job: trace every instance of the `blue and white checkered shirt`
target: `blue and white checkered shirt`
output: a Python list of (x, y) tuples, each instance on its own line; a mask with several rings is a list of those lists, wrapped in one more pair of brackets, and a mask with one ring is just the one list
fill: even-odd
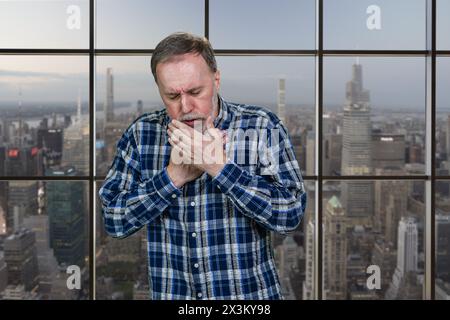
[[(229, 136), (236, 132), (226, 148), (228, 160), (221, 172), (214, 178), (205, 173), (195, 180), (187, 183), (179, 190), (168, 177), (166, 167), (169, 161), (171, 148), (166, 130), (170, 119), (165, 110), (145, 114), (134, 121), (125, 132), (118, 143), (116, 156), (99, 193), (102, 205), (106, 230), (112, 237), (127, 237), (145, 225), (148, 229), (148, 250), (150, 293), (151, 299), (244, 299), (248, 300), (283, 299), (279, 280), (274, 261), (271, 231), (286, 234), (296, 229), (303, 217), (307, 200), (304, 183), (285, 127), (275, 115), (262, 107), (230, 103), (219, 97), (220, 105), (219, 115), (214, 121), (215, 127), (228, 132)], [(262, 156), (261, 151), (273, 132), (279, 132), (278, 144), (270, 146), (268, 157)], [(269, 132), (265, 138), (261, 135), (255, 138), (245, 133), (247, 129), (257, 132)], [(279, 162), (271, 169), (272, 161)]]

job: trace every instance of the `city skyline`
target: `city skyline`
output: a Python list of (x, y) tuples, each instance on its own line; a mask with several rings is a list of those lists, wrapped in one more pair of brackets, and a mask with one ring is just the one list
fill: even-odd
[[(274, 257), (285, 299), (313, 299), (320, 289), (323, 299), (427, 299), (426, 282), (428, 210), (432, 200), (435, 210), (435, 299), (450, 299), (450, 182), (438, 178), (450, 174), (450, 57), (438, 54), (436, 61), (436, 128), (434, 164), (427, 157), (429, 134), (426, 129), (427, 85), (426, 55), (403, 55), (402, 50), (426, 50), (426, 0), (379, 0), (376, 5), (381, 9), (381, 29), (371, 31), (366, 24), (371, 13), (365, 12), (373, 3), (369, 0), (324, 0), (323, 48), (349, 50), (400, 50), (393, 55), (323, 56), (322, 127), (322, 159), (317, 159), (316, 78), (318, 55), (218, 54), (217, 61), (222, 78), (220, 93), (227, 101), (260, 105), (271, 109), (286, 125), (303, 176), (309, 200), (303, 223), (287, 238), (274, 233), (272, 240)], [(7, 54), (0, 61), (0, 176), (11, 180), (0, 181), (0, 299), (88, 299), (95, 294), (97, 299), (148, 299), (146, 228), (125, 239), (113, 239), (105, 233), (98, 196), (91, 204), (89, 180), (95, 182), (95, 196), (117, 152), (116, 145), (126, 128), (144, 113), (164, 108), (150, 69), (150, 55), (95, 55), (95, 106), (89, 106), (89, 55), (21, 55)], [(209, 39), (215, 49), (240, 50), (315, 50), (316, 25), (315, 0), (283, 0), (275, 2), (209, 0)], [(179, 30), (203, 34), (205, 27), (204, 1), (164, 0), (135, 0), (125, 7), (121, 0), (96, 0), (96, 49), (151, 49), (166, 35)], [(11, 31), (0, 35), (1, 48), (89, 49), (89, 0), (35, 0), (36, 11), (29, 10), (29, 0), (0, 1), (0, 28)], [(445, 16), (450, 10), (450, 0), (437, 0), (437, 50), (450, 50), (450, 20)], [(69, 290), (66, 283), (69, 264), (81, 266), (82, 290)], [(371, 288), (368, 283), (370, 265), (381, 268), (379, 288)], [(94, 246), (88, 236), (91, 225), (95, 225), (95, 279), (91, 279), (91, 251)], [(434, 197), (428, 198), (428, 166), (434, 166), (436, 176)], [(322, 180), (321, 195), (316, 188), (316, 162), (322, 164), (322, 177), (333, 176), (334, 180)], [(322, 234), (316, 235), (316, 197), (321, 200)], [(68, 17), (77, 13), (80, 8), (80, 28), (67, 28)], [(322, 283), (316, 288), (316, 261), (322, 264)], [(316, 236), (322, 237), (322, 257), (316, 257)], [(82, 181), (45, 181), (46, 177), (75, 179), (78, 175)], [(369, 175), (368, 179), (338, 179), (342, 174), (351, 177)], [(94, 137), (94, 150), (89, 149), (91, 133)], [(95, 168), (90, 168), (90, 155), (94, 156)], [(23, 177), (39, 177), (39, 181), (23, 180)], [(90, 281), (95, 281), (95, 293), (90, 291)], [(385, 174), (389, 179), (370, 179)], [(408, 175), (424, 176), (413, 181)]]

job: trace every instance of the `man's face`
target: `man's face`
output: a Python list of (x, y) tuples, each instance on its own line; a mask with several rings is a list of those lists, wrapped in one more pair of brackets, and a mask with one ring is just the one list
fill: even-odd
[(181, 121), (194, 128), (194, 120), (200, 120), (204, 122), (210, 114), (213, 120), (218, 116), (218, 98), (217, 93), (219, 89), (220, 81), (220, 75), (219, 71), (212, 73), (206, 62), (200, 54), (195, 54), (189, 53), (177, 56), (165, 62), (158, 64), (156, 70), (159, 91), (168, 113), (171, 118)]

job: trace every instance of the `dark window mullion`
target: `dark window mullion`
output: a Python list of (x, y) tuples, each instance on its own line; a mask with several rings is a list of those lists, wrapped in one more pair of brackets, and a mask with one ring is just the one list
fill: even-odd
[(90, 285), (89, 292), (89, 296), (90, 300), (95, 299), (95, 260), (94, 262), (95, 254), (95, 241), (94, 236), (95, 232), (94, 228), (95, 224), (95, 216), (94, 211), (95, 205), (94, 190), (95, 192), (94, 165), (94, 159), (95, 155), (94, 148), (94, 139), (95, 135), (94, 130), (95, 118), (94, 120), (95, 97), (95, 38), (95, 0), (89, 0), (90, 11), (89, 20), (90, 20), (89, 29), (89, 138), (89, 184), (89, 208), (90, 213), (89, 236), (89, 280)]

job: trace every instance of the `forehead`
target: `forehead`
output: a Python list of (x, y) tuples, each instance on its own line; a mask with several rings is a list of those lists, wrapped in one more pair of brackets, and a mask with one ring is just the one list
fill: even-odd
[(162, 86), (163, 89), (172, 91), (187, 90), (203, 84), (207, 81), (211, 81), (211, 72), (206, 62), (200, 54), (194, 54), (190, 53), (173, 57), (171, 59), (157, 65), (156, 71), (158, 79), (158, 84)]

